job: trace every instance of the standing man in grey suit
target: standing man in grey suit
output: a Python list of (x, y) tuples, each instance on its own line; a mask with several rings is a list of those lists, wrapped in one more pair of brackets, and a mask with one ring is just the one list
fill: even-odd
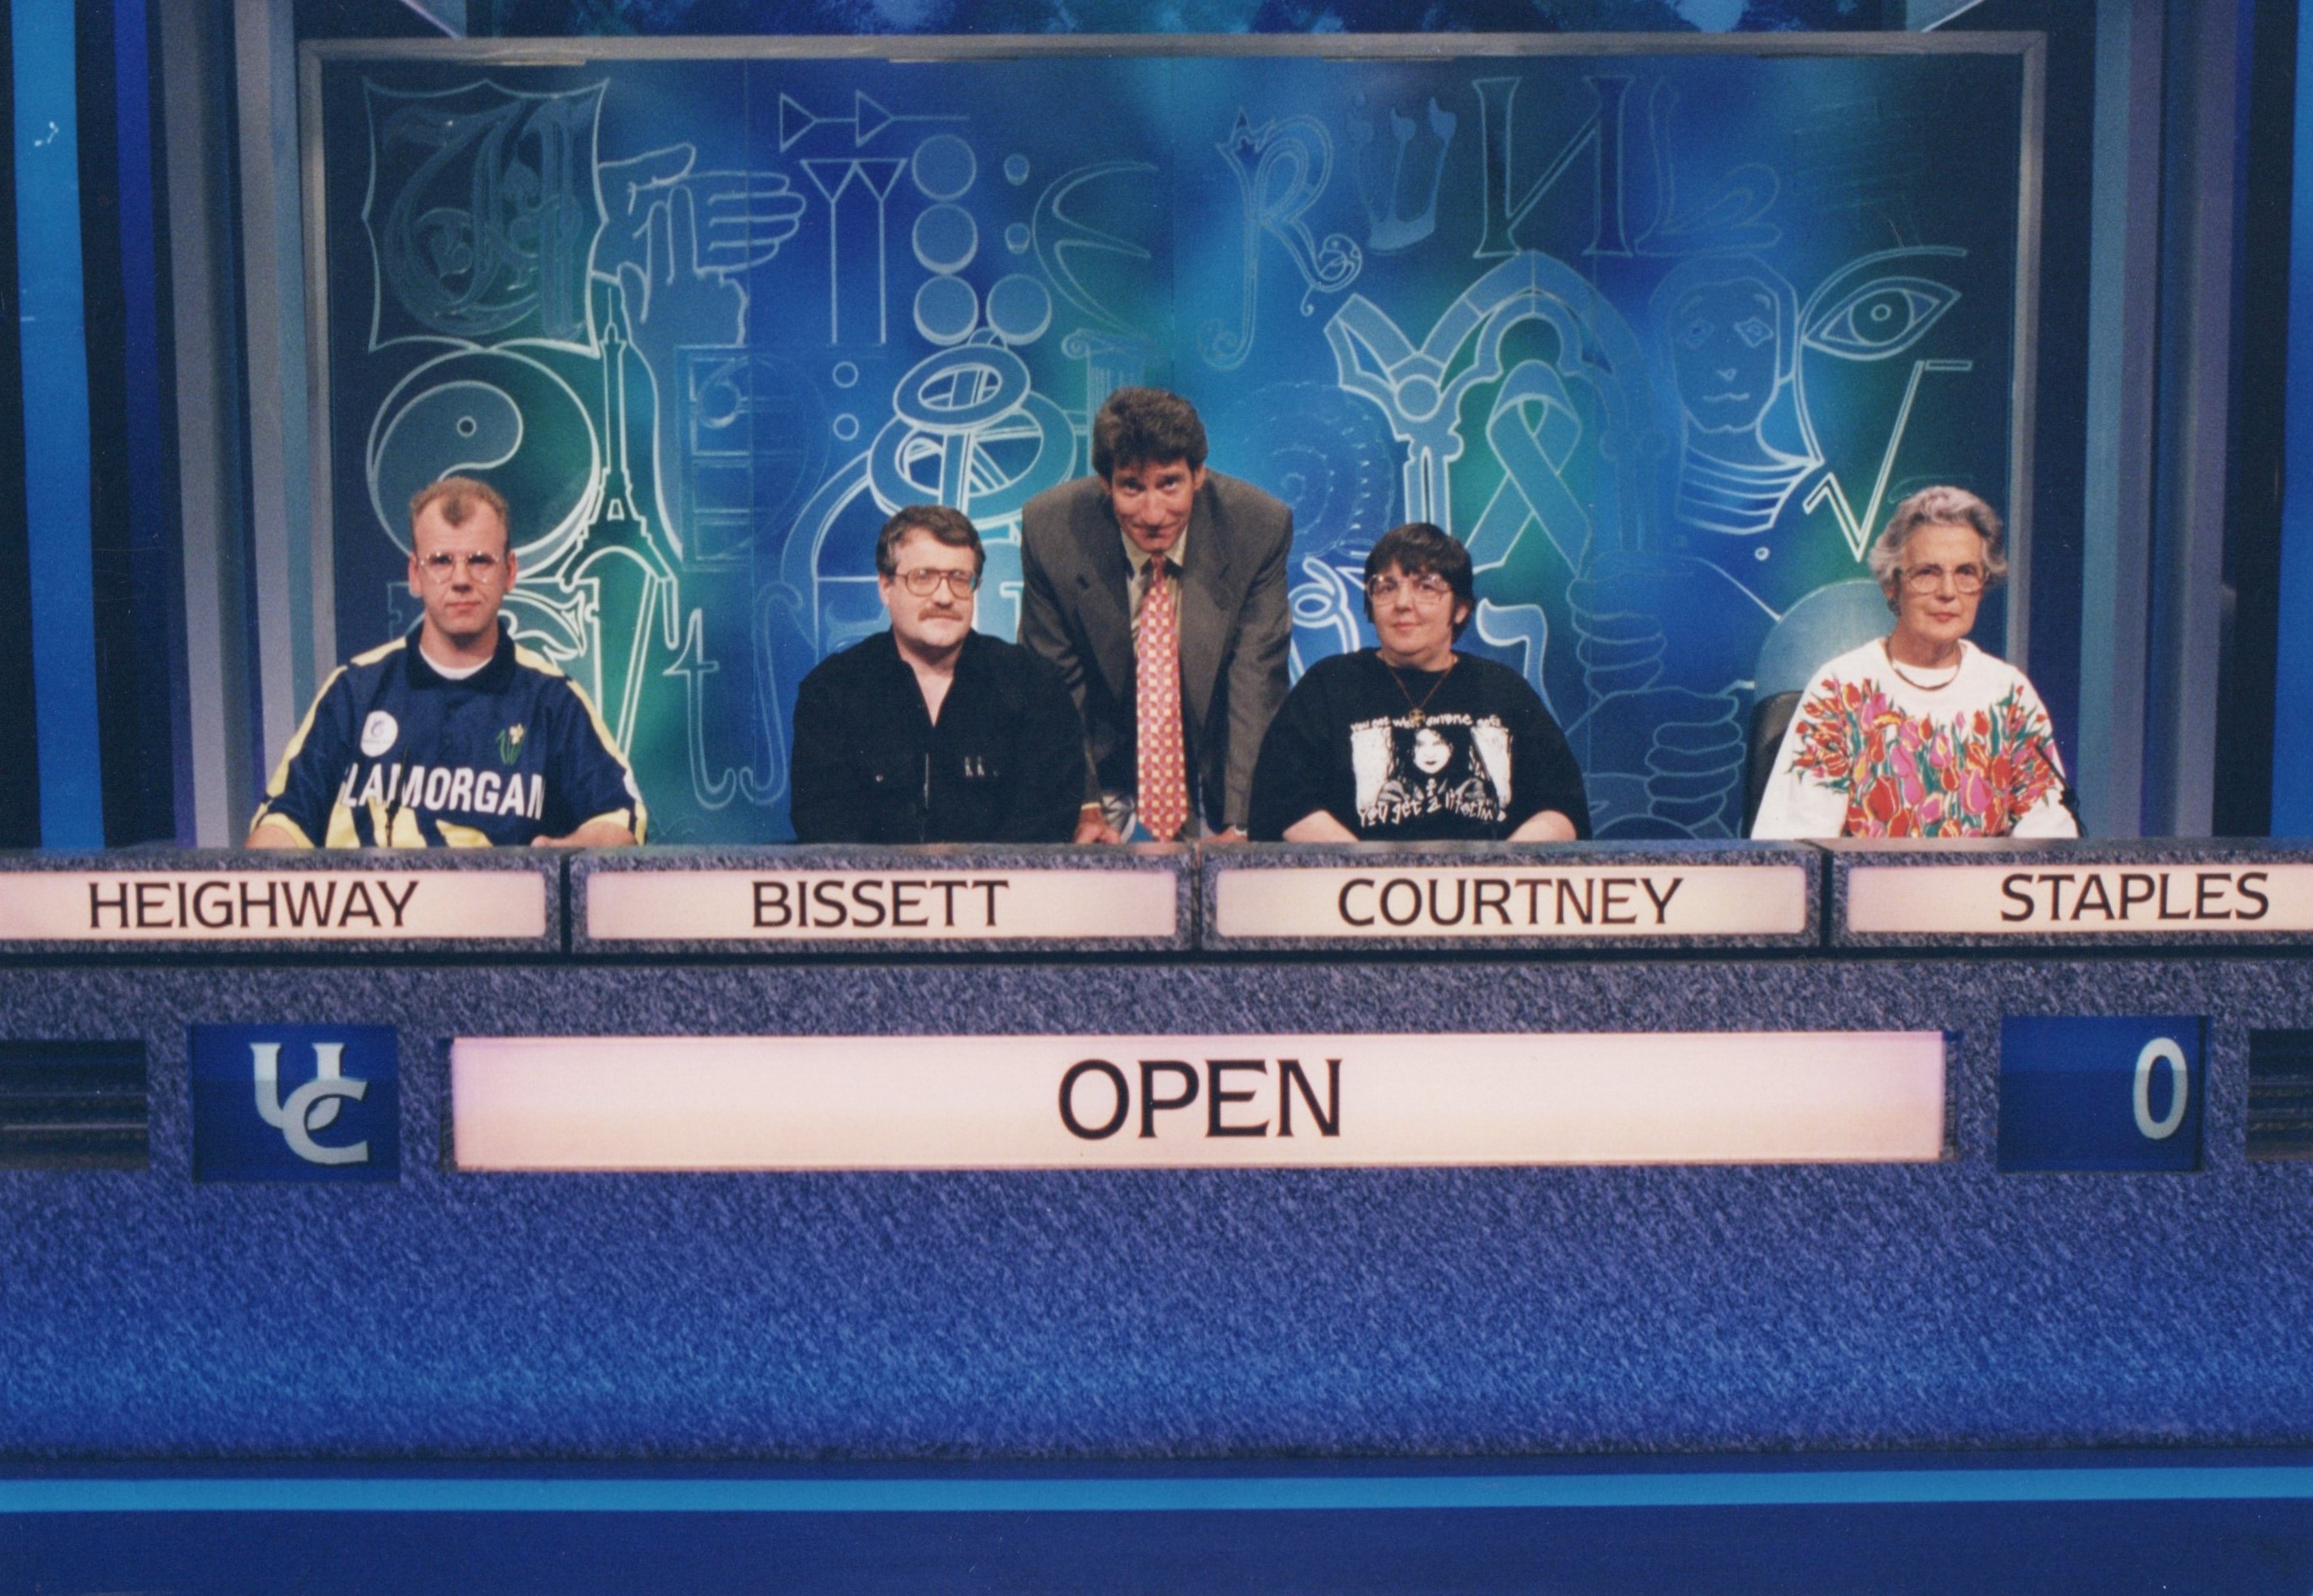
[(1112, 394), (1093, 421), (1093, 476), (1042, 492), (1025, 505), (1022, 524), (1024, 586), (1018, 641), (1060, 666), (1086, 724), (1089, 785), (1076, 841), (1242, 839), (1249, 813), (1253, 768), (1267, 726), (1286, 695), (1289, 639), (1287, 574), (1293, 524), (1288, 507), (1255, 487), (1206, 470), (1207, 438), (1194, 408), (1176, 395), (1150, 388), (1123, 388)]

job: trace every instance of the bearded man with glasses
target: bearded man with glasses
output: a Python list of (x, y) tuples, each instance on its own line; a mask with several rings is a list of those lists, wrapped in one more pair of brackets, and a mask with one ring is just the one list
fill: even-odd
[(970, 520), (951, 507), (921, 504), (898, 510), (882, 529), (875, 552), (879, 592), (892, 626), (821, 662), (801, 682), (794, 716), (790, 816), (799, 842), (1065, 842), (1072, 838), (1089, 775), (1077, 710), (1060, 668), (1027, 650), (973, 630), (974, 595), (986, 563), (981, 539)]
[(409, 590), (423, 602), (423, 619), (405, 636), (359, 655), (330, 675), (286, 750), (247, 836), (250, 847), (370, 846), (626, 846), (642, 841), (647, 817), (626, 759), (584, 692), (546, 657), (514, 642), (499, 614), (517, 574), (506, 500), (485, 482), (451, 476), (425, 487), (412, 498)]
[(1434, 524), (1417, 522), (1395, 528), (1377, 540), (1366, 563), (1366, 608), (1379, 645), (1321, 660), (1295, 685), (1263, 740), (1253, 780), (1252, 835), (1255, 839), (1311, 842), (1455, 840), (1569, 841), (1590, 835), (1583, 778), (1560, 729), (1536, 692), (1514, 671), (1453, 646), (1474, 612), (1473, 573), (1467, 549)]
[(1896, 621), (1890, 634), (1822, 665), (1790, 723), (1752, 829), (1754, 837), (2077, 836), (2078, 824), (2047, 711), (2023, 672), (1969, 643), (1983, 593), (2006, 575), (2001, 522), (1991, 506), (1971, 492), (1948, 486), (1925, 488), (1901, 502), (1868, 557)]

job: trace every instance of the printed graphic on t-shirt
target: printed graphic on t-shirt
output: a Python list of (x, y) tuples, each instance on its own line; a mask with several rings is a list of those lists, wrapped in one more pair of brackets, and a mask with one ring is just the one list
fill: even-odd
[(1508, 731), (1497, 716), (1442, 713), (1422, 716), (1383, 717), (1352, 723), (1350, 729), (1358, 814), (1361, 827), (1386, 829), (1429, 816), (1450, 813), (1491, 826), (1502, 823), (1511, 797)]

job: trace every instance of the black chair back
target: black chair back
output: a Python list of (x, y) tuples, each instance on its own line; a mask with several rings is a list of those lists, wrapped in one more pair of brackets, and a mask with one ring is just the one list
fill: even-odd
[(1756, 702), (1750, 717), (1742, 835), (1750, 835), (1784, 737), (1802, 695), (1799, 689), (1771, 694)]

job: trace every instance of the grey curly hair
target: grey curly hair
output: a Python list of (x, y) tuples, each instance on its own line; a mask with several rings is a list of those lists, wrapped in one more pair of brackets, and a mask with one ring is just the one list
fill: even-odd
[(1967, 490), (1951, 486), (1933, 486), (1912, 494), (1896, 506), (1885, 530), (1869, 550), (1869, 565), (1871, 574), (1892, 601), (1903, 567), (1903, 557), (1912, 537), (1922, 527), (1932, 525), (1971, 526), (1983, 539), (1986, 589), (2002, 582), (2009, 567), (2003, 550), (2001, 519), (1987, 502)]

